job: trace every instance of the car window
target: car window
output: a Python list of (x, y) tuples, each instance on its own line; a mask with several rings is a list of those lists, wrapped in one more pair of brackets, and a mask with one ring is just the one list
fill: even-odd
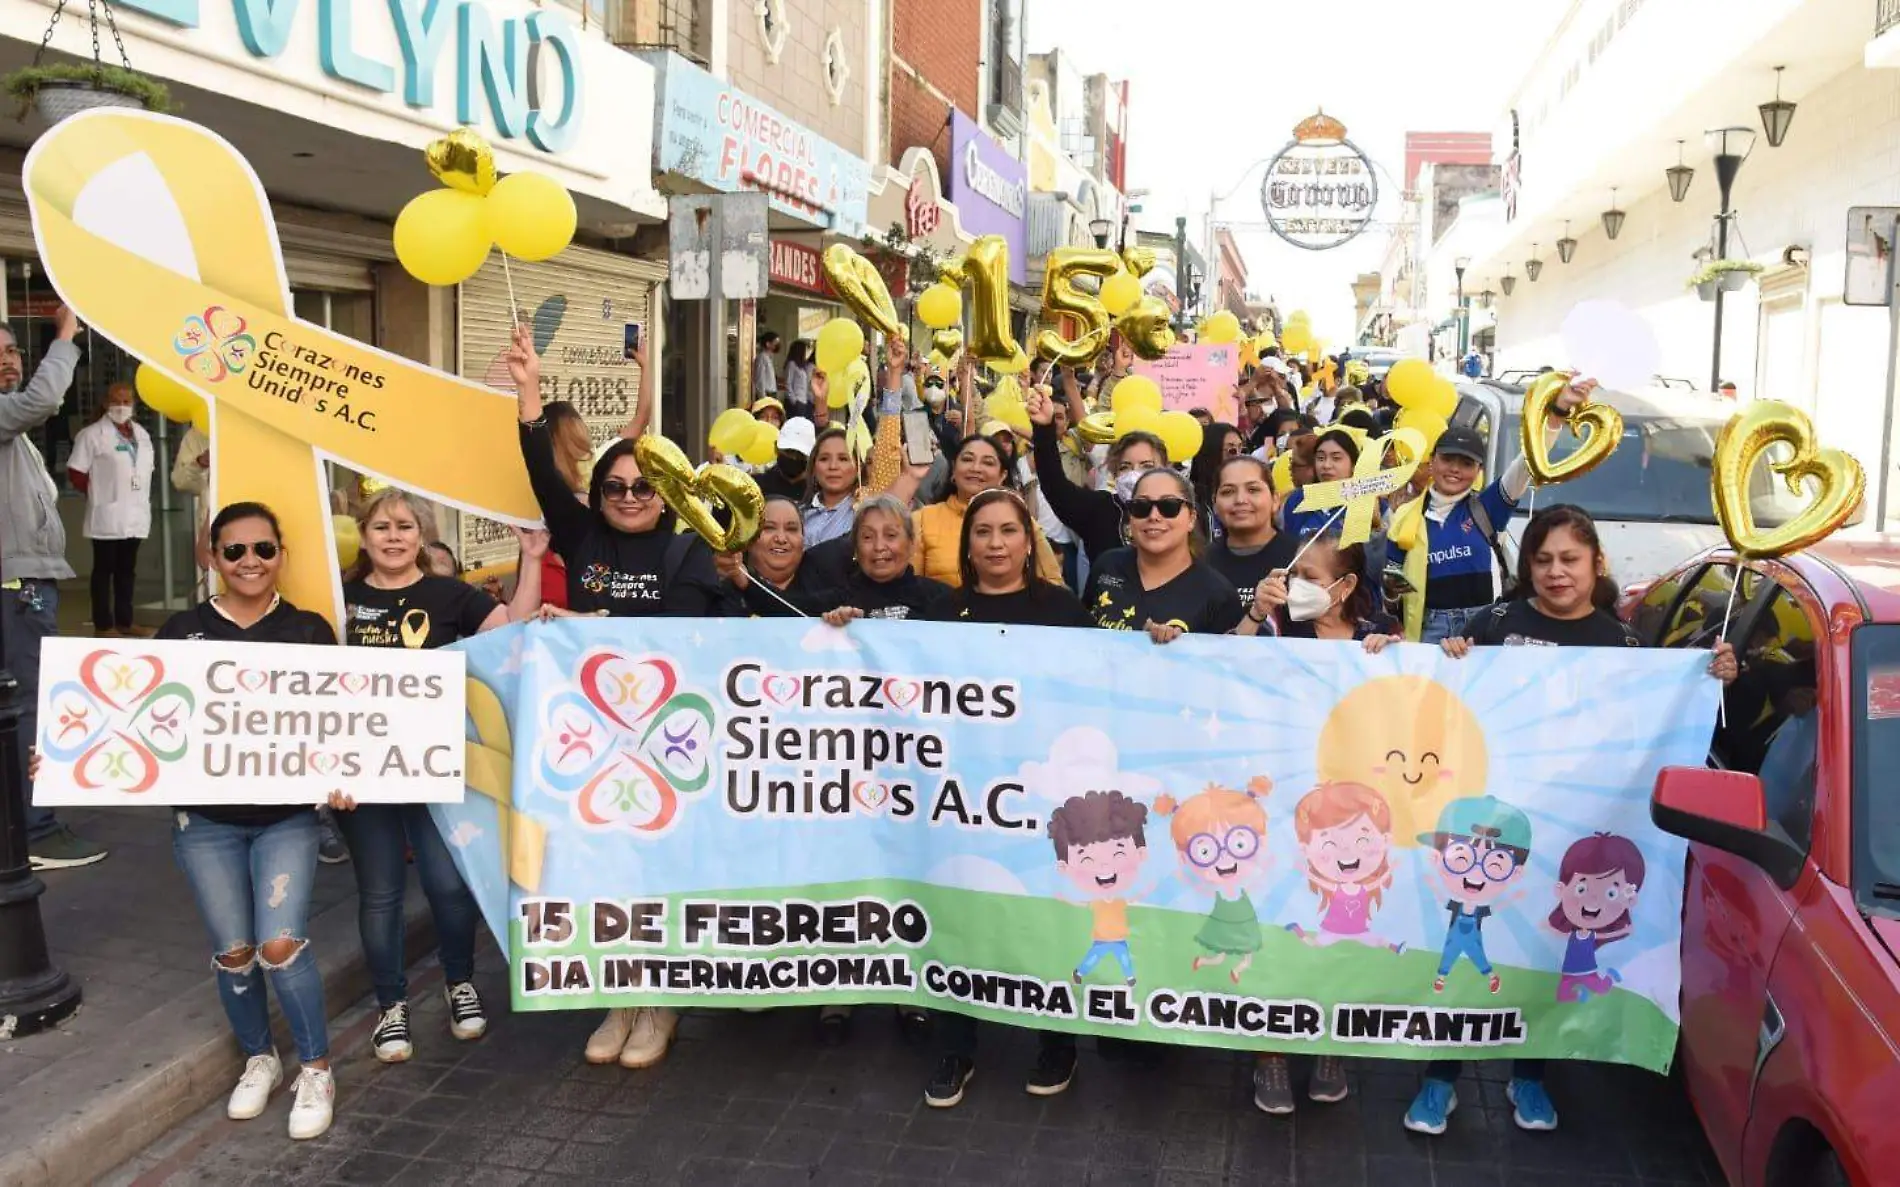
[(1693, 568), (1668, 575), (1652, 586), (1635, 609), (1631, 626), (1646, 646), (1658, 646), (1663, 636), (1663, 628), (1685, 584), (1697, 575)]
[(1770, 821), (1805, 850), (1811, 838), (1814, 803), (1814, 774), (1819, 728), (1815, 634), (1808, 616), (1787, 589), (1776, 585), (1766, 602), (1741, 621), (1746, 637), (1734, 636), (1741, 672), (1725, 692), (1723, 720), (1717, 731), (1713, 754), (1722, 767), (1758, 774), (1763, 783)]
[(1900, 912), (1900, 798), (1892, 795), (1894, 767), (1900, 764), (1900, 626), (1869, 624), (1854, 630), (1852, 646), (1853, 818), (1852, 872), (1855, 896), (1863, 910), (1892, 916)]
[[(1724, 617), (1730, 615), (1734, 568), (1726, 564), (1712, 564), (1704, 569), (1669, 620), (1658, 641), (1660, 646), (1710, 649), (1722, 630)], [(1746, 610), (1757, 592), (1760, 576), (1752, 570), (1743, 570), (1741, 589), (1733, 594), (1734, 613), (1739, 614)]]

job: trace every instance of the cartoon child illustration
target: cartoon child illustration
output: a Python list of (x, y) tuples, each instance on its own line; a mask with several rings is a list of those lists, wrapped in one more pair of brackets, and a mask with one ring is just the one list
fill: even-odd
[(1600, 971), (1596, 954), (1601, 946), (1629, 936), (1633, 930), (1632, 916), (1647, 871), (1640, 849), (1624, 836), (1601, 832), (1572, 843), (1562, 859), (1557, 890), (1558, 904), (1547, 920), (1550, 927), (1567, 938), (1556, 1001), (1586, 1003), (1592, 995), (1606, 995), (1622, 978), (1615, 968)]
[(1231, 955), (1239, 958), (1229, 975), (1236, 985), (1262, 944), (1259, 919), (1245, 886), (1267, 873), (1271, 858), (1264, 846), (1267, 824), (1266, 811), (1258, 802), (1271, 792), (1271, 780), (1257, 776), (1244, 793), (1210, 784), (1204, 791), (1179, 804), (1166, 793), (1155, 801), (1155, 812), (1173, 817), (1170, 834), (1182, 861), (1177, 871), (1189, 884), (1214, 896), (1214, 906), (1194, 941), (1209, 954), (1193, 959), (1192, 969), (1221, 964)]
[(1348, 782), (1326, 782), (1313, 789), (1297, 805), (1294, 815), (1295, 831), (1306, 861), (1309, 886), (1318, 896), (1322, 913), (1317, 932), (1307, 932), (1296, 922), (1287, 928), (1313, 946), (1328, 946), (1343, 940), (1403, 952), (1404, 944), (1392, 944), (1370, 931), (1370, 919), (1393, 880), (1390, 863), (1391, 837), (1391, 810), (1385, 798), (1367, 785)]
[(1055, 850), (1057, 871), (1074, 885), (1089, 902), (1093, 920), (1091, 945), (1072, 977), (1079, 985), (1104, 959), (1113, 957), (1130, 987), (1137, 983), (1130, 946), (1127, 896), (1147, 855), (1145, 832), (1148, 808), (1118, 791), (1093, 791), (1069, 799), (1052, 813), (1047, 828)]
[(1443, 993), (1449, 973), (1461, 958), (1470, 960), (1480, 973), (1488, 977), (1490, 993), (1500, 993), (1501, 981), (1485, 954), (1482, 930), (1483, 922), (1506, 897), (1516, 897), (1512, 890), (1521, 878), (1531, 850), (1532, 834), (1529, 818), (1519, 810), (1489, 795), (1452, 800), (1441, 812), (1435, 832), (1420, 835), (1419, 843), (1431, 847), (1430, 862), (1447, 895), (1450, 920), (1433, 990)]
[(1320, 781), (1363, 783), (1383, 795), (1392, 813), (1392, 845), (1408, 849), (1446, 806), (1461, 795), (1481, 795), (1486, 785), (1488, 760), (1484, 731), (1476, 714), (1448, 687), (1421, 675), (1396, 675), (1367, 680), (1342, 697), (1330, 712), (1318, 738), (1317, 769)]

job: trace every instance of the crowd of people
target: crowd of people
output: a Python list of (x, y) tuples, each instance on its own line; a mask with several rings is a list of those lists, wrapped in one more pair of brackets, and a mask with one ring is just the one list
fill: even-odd
[[(634, 450), (653, 405), (654, 371), (642, 365), (642, 398), (621, 437), (596, 454), (573, 407), (540, 400), (539, 359), (524, 327), (504, 357), (518, 398), (522, 458), (547, 530), (520, 533), (521, 565), (508, 599), (433, 567), (422, 500), (386, 489), (357, 509), (361, 556), (344, 578), (347, 643), (429, 649), (514, 622), (562, 615), (819, 617), (840, 629), (861, 618), (993, 623), (1144, 632), (1159, 646), (1189, 634), (1347, 640), (1374, 653), (1402, 639), (1434, 643), (1454, 658), (1488, 645), (1634, 646), (1635, 638), (1610, 611), (1607, 562), (1589, 514), (1559, 502), (1532, 516), (1513, 566), (1496, 540), (1528, 485), (1519, 462), (1482, 487), (1484, 440), (1457, 423), (1443, 432), (1412, 489), (1380, 512), (1370, 541), (1345, 543), (1338, 514), (1302, 507), (1302, 486), (1346, 477), (1394, 414), (1368, 374), (1269, 355), (1241, 381), (1236, 423), (1207, 422), (1200, 451), (1178, 459), (1147, 432), (1092, 447), (1074, 431), (1129, 372), (1133, 356), (1116, 341), (1093, 371), (1034, 369), (1026, 387), (1027, 432), (987, 418), (973, 363), (942, 376), (913, 359), (901, 338), (889, 344), (865, 415), (870, 421), (922, 411), (930, 428), (929, 460), (903, 463), (879, 489), (845, 426), (830, 419), (825, 378), (809, 369), (807, 343), (792, 343), (783, 389), (768, 370), (777, 343), (762, 340), (752, 410), (779, 427), (779, 458), (758, 470), (765, 501), (758, 535), (742, 553), (717, 554), (700, 536), (681, 532)], [(289, 1022), (300, 1071), (289, 1134), (307, 1139), (329, 1128), (333, 1098), (321, 981), (306, 953), (310, 886), (324, 830), (310, 807), (180, 808), (173, 843), (210, 931), (220, 997), (248, 1063), (227, 1105), (231, 1118), (256, 1117), (285, 1074), (268, 1029), (267, 983)], [(472, 978), (478, 911), (425, 807), (356, 804), (342, 793), (330, 799), (358, 879), (361, 935), (379, 1006), (371, 1043), (379, 1061), (413, 1056), (401, 928), (405, 858), (412, 855), (437, 928), (452, 1038), (479, 1039), (488, 1023)], [(43, 467), (20, 433), (56, 408), (73, 368), (69, 319), (30, 383), (0, 400), (0, 490), (6, 493), (7, 656), (31, 677), (65, 559)], [(324, 544), (285, 538), (270, 507), (236, 502), (216, 512), (205, 543), (219, 593), (164, 623), (159, 638), (330, 645), (339, 641), (325, 619), (284, 602), (276, 587), (287, 550)], [(903, 1026), (934, 1037), (937, 1059), (923, 1090), (931, 1107), (958, 1105), (974, 1073), (979, 1025), (964, 1015), (905, 1011)], [(612, 1009), (585, 1045), (586, 1061), (647, 1068), (665, 1057), (678, 1022), (670, 1008)], [(1457, 1063), (1432, 1063), (1403, 1123), (1419, 1133), (1442, 1133), (1456, 1104)], [(1411, 547), (1429, 550), (1422, 583), (1397, 581), (1399, 548), (1385, 535), (1399, 499), (1423, 495), (1424, 524)], [(1558, 1124), (1538, 1063), (1519, 1061), (1509, 1092), (1519, 1126), (1549, 1130)], [(1045, 1031), (1026, 1090), (1060, 1094), (1076, 1073), (1075, 1037)], [(1258, 1057), (1253, 1101), (1269, 1114), (1293, 1111), (1292, 1079), (1284, 1056)], [(1307, 1090), (1313, 1101), (1339, 1101), (1349, 1091), (1343, 1060), (1320, 1058)], [(819, 1019), (820, 1042), (848, 1042), (851, 1011), (828, 1008)], [(1733, 650), (1718, 643), (1709, 671), (1724, 682), (1737, 675)], [(0, 350), (0, 386), (19, 387), (18, 359)], [(1558, 403), (1560, 415), (1588, 396), (1581, 381)]]

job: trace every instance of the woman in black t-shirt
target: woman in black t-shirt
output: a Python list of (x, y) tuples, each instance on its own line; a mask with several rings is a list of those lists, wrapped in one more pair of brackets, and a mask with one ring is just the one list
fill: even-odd
[(852, 534), (853, 558), (841, 586), (822, 594), (822, 601), (830, 607), (823, 616), (830, 625), (839, 626), (856, 619), (928, 619), (938, 616), (937, 606), (949, 595), (948, 585), (917, 575), (910, 566), (915, 531), (908, 508), (894, 496), (880, 495), (862, 501), (857, 511)]
[(1093, 567), (1083, 603), (1096, 626), (1113, 630), (1145, 630), (1156, 643), (1167, 643), (1183, 634), (1257, 633), (1258, 623), (1247, 620), (1227, 578), (1197, 558), (1200, 543), (1198, 517), (1191, 485), (1175, 471), (1162, 469), (1144, 473), (1136, 484), (1126, 507), (1127, 531), (1133, 545), (1105, 553)]
[(1214, 488), (1213, 505), (1225, 528), (1224, 537), (1209, 546), (1201, 559), (1225, 576), (1242, 608), (1254, 608), (1257, 590), (1272, 572), (1288, 567), (1298, 551), (1299, 541), (1293, 534), (1279, 532), (1275, 526), (1276, 500), (1273, 491), (1271, 465), (1248, 454), (1230, 458), (1220, 465)]
[[(329, 1129), (334, 1104), (322, 979), (314, 953), (307, 951), (309, 911), (321, 828), (312, 806), (243, 806), (177, 807), (171, 829), (176, 860), (190, 883), (214, 945), (217, 991), (247, 1064), (226, 1108), (230, 1118), (242, 1120), (260, 1116), (284, 1073), (272, 1039), (265, 979), (276, 993), (301, 1065), (289, 1121), (290, 1138), (312, 1139)], [(219, 644), (276, 643), (334, 645), (337, 639), (327, 620), (282, 600), (277, 588), (286, 550), (275, 514), (259, 503), (235, 503), (221, 510), (210, 525), (209, 542), (222, 593), (171, 617), (155, 635), (160, 640), (202, 640)]]
[(1003, 624), (1083, 627), (1092, 625), (1079, 600), (1067, 588), (1041, 579), (1035, 570), (1034, 524), (1024, 498), (1012, 491), (998, 487), (978, 494), (970, 503), (961, 530), (959, 561), (962, 583), (932, 616), (945, 620)]
[(805, 555), (804, 525), (798, 501), (784, 495), (770, 495), (764, 500), (759, 534), (744, 553), (716, 554), (714, 562), (723, 580), (734, 589), (744, 608), (742, 616), (772, 618), (816, 615), (822, 611), (819, 592), (811, 587), (803, 562)]
[[(1447, 656), (1461, 658), (1480, 645), (1581, 646), (1641, 646), (1640, 640), (1611, 612), (1616, 593), (1593, 519), (1575, 505), (1557, 504), (1536, 512), (1525, 529), (1519, 556), (1518, 588), (1527, 595), (1480, 610), (1459, 636), (1444, 639), (1440, 645)], [(1429, 1134), (1443, 1133), (1448, 1115), (1456, 1105), (1455, 1086), (1463, 1061), (1438, 1059), (1428, 1065), (1423, 1085), (1405, 1116), (1406, 1129)], [(1543, 1085), (1544, 1061), (1519, 1059), (1514, 1064), (1509, 1093), (1517, 1126), (1531, 1131), (1556, 1129), (1558, 1115)], [(1739, 669), (1731, 643), (1717, 642), (1708, 670), (1726, 685), (1734, 680)]]

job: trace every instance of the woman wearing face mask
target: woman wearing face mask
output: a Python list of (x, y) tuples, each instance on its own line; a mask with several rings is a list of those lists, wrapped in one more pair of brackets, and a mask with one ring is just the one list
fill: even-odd
[[(358, 807), (350, 796), (336, 791), (329, 801), (353, 858), (359, 889), (359, 928), (381, 1012), (371, 1037), (377, 1059), (385, 1063), (406, 1062), (413, 1054), (406, 994), (404, 924), (407, 854), (411, 853), (437, 929), (452, 1036), (465, 1042), (483, 1036), (486, 1026), (483, 1004), (473, 984), (473, 954), (479, 913), (425, 805), (369, 804)], [(517, 530), (523, 554), (514, 600), (505, 608), (480, 589), (459, 580), (426, 573), (422, 568), (422, 526), (415, 499), (396, 488), (384, 488), (364, 505), (357, 516), (361, 545), (358, 560), (344, 577), (345, 637), (349, 646), (432, 649), (533, 616), (540, 607), (539, 584), (546, 533)]]
[(136, 627), (133, 620), (135, 567), (140, 544), (151, 533), (151, 484), (157, 456), (147, 431), (134, 420), (133, 387), (121, 383), (109, 387), (101, 417), (73, 436), (67, 474), (74, 487), (86, 495), (85, 534), (92, 544), (93, 562), (90, 585), (94, 631), (100, 638), (149, 635), (151, 631)]
[(1254, 633), (1258, 625), (1247, 621), (1228, 579), (1199, 559), (1198, 514), (1189, 482), (1174, 471), (1154, 469), (1140, 476), (1127, 503), (1127, 529), (1132, 546), (1105, 553), (1093, 569), (1083, 603), (1098, 627), (1114, 630), (1145, 630), (1156, 643), (1168, 643), (1183, 634)]
[(820, 594), (808, 582), (802, 564), (806, 552), (799, 506), (788, 497), (773, 495), (764, 500), (759, 534), (743, 554), (737, 553), (718, 554), (714, 560), (721, 577), (736, 590), (747, 616), (764, 618), (814, 616), (826, 608), (820, 604)]
[[(1257, 590), (1272, 572), (1289, 567), (1299, 548), (1299, 540), (1275, 529), (1275, 504), (1270, 465), (1248, 454), (1227, 459), (1219, 468), (1214, 493), (1214, 510), (1226, 528), (1225, 535), (1206, 550), (1202, 559), (1226, 579), (1243, 609), (1255, 607)], [(1257, 607), (1252, 613), (1264, 615)]]
[[(1104, 473), (1110, 478), (1109, 490), (1088, 490), (1074, 483), (1065, 471), (1055, 423), (1055, 401), (1034, 390), (1026, 395), (1025, 403), (1033, 430), (1033, 455), (1041, 495), (1060, 520), (1067, 525), (1079, 541), (1091, 567), (1106, 553), (1124, 545), (1121, 502), (1131, 496), (1134, 482), (1142, 473), (1169, 465), (1166, 450), (1159, 438), (1146, 432), (1132, 432), (1118, 439), (1109, 449)], [(1062, 372), (1064, 385), (1074, 399), (1074, 373), (1065, 367)]]
[[(988, 438), (974, 435), (961, 442), (951, 461), (951, 489), (942, 501), (919, 509), (916, 518), (916, 544), (911, 564), (921, 576), (954, 587), (962, 582), (957, 546), (969, 501), (982, 491), (1006, 486), (1010, 479), (1009, 461), (1004, 451)], [(1045, 581), (1061, 582), (1061, 567), (1038, 529), (1035, 536), (1037, 571)]]
[[(272, 1040), (266, 982), (276, 994), (302, 1069), (295, 1086), (288, 1133), (293, 1140), (315, 1138), (330, 1128), (335, 1091), (330, 1067), (322, 977), (314, 953), (308, 950), (308, 921), (320, 836), (317, 814), (310, 806), (225, 806), (175, 808), (172, 836), (176, 860), (191, 886), (212, 941), (218, 994), (247, 1064), (227, 1104), (227, 1116), (240, 1121), (260, 1116), (284, 1073)], [(223, 508), (212, 521), (209, 536), (221, 593), (169, 619), (156, 635), (163, 640), (207, 640), (226, 645), (257, 643), (333, 645), (337, 640), (328, 622), (281, 599), (277, 587), (286, 552), (276, 516), (260, 503), (236, 503)]]
[(1262, 581), (1248, 614), (1258, 617), (1275, 615), (1275, 630), (1280, 637), (1365, 642), (1375, 654), (1387, 642), (1399, 640), (1396, 622), (1379, 610), (1372, 589), (1363, 576), (1366, 567), (1364, 544), (1342, 546), (1336, 529), (1313, 539), (1290, 570), (1278, 569)]
[[(1639, 638), (1610, 611), (1616, 595), (1595, 523), (1585, 511), (1572, 505), (1560, 504), (1538, 510), (1524, 530), (1518, 565), (1518, 579), (1527, 596), (1483, 609), (1456, 635), (1440, 642), (1445, 655), (1463, 659), (1475, 646), (1518, 645), (1619, 647), (1641, 646)], [(1423, 1085), (1404, 1117), (1405, 1128), (1428, 1135), (1442, 1134), (1457, 1103), (1455, 1086), (1463, 1061), (1437, 1060), (1428, 1065)], [(1557, 1129), (1558, 1114), (1543, 1084), (1544, 1060), (1515, 1060), (1507, 1097), (1513, 1105), (1515, 1123), (1524, 1130), (1545, 1131)], [(1733, 645), (1721, 641), (1715, 648), (1707, 671), (1725, 684), (1733, 682), (1739, 671)], [(1442, 965), (1437, 988), (1443, 989), (1445, 973)], [(1492, 992), (1498, 992), (1499, 978), (1493, 973)]]
[[(1352, 434), (1336, 429), (1318, 434), (1313, 451), (1313, 482), (1324, 483), (1344, 480), (1351, 477), (1361, 451), (1360, 441)], [(1282, 528), (1293, 536), (1302, 538), (1318, 532), (1339, 518), (1338, 509), (1320, 510), (1303, 510), (1304, 489), (1296, 489), (1282, 500), (1280, 514)], [(1299, 483), (1302, 488), (1309, 483)]]
[(865, 500), (858, 508), (853, 536), (853, 560), (841, 586), (822, 595), (831, 608), (823, 616), (830, 625), (839, 626), (857, 619), (927, 619), (939, 616), (938, 604), (950, 594), (948, 585), (916, 574), (910, 562), (914, 551), (915, 532), (910, 512), (903, 502), (890, 495), (877, 495)]

